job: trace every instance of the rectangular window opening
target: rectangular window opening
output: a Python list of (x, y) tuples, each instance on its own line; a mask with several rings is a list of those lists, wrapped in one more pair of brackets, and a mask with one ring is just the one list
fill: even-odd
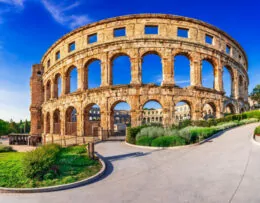
[(177, 36), (179, 37), (188, 38), (189, 36), (189, 29), (183, 28), (178, 28), (177, 32)]
[(205, 41), (207, 44), (211, 44), (212, 46), (213, 42), (213, 36), (207, 35), (207, 33), (205, 37)]
[(145, 28), (145, 34), (156, 34), (157, 36), (158, 32), (158, 26), (156, 25), (146, 25)]
[(123, 28), (118, 28), (114, 29), (114, 37), (119, 37), (126, 36), (126, 30), (123, 26)]
[(75, 50), (76, 48), (75, 42), (73, 42), (69, 44), (68, 51), (71, 52)]
[(228, 45), (226, 45), (226, 53), (229, 54), (231, 53), (231, 47)]
[(47, 62), (47, 66), (49, 69), (50, 65), (50, 58)]
[(95, 33), (96, 34), (92, 34), (88, 36), (88, 44), (91, 44), (97, 42), (97, 34)]
[(56, 60), (58, 60), (60, 59), (60, 51), (59, 51), (57, 52), (56, 53), (56, 58), (55, 56)]

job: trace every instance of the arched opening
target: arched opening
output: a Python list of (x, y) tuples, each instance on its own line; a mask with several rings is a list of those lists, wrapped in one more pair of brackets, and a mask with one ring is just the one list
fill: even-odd
[(98, 137), (101, 129), (100, 128), (100, 124), (101, 116), (100, 107), (96, 104), (90, 104), (86, 106), (84, 110), (84, 135), (90, 137)]
[(66, 135), (76, 136), (77, 134), (77, 112), (75, 108), (73, 107), (69, 107), (66, 112)]
[(85, 65), (85, 70), (84, 68), (85, 74), (85, 89), (89, 88), (87, 89), (97, 88), (101, 86), (101, 61), (97, 59), (94, 59), (90, 61)]
[(49, 134), (50, 132), (50, 115), (49, 111), (46, 115), (46, 134)]
[(203, 119), (207, 120), (210, 119), (216, 118), (216, 106), (212, 103), (206, 103), (203, 107), (203, 111), (202, 113)]
[(232, 103), (228, 103), (230, 104), (227, 104), (224, 111), (225, 115), (226, 117), (226, 115), (235, 114), (235, 108), (233, 104)]
[(125, 136), (126, 134), (126, 127), (132, 126), (131, 125), (131, 117), (130, 112), (131, 108), (129, 104), (127, 102), (123, 101), (118, 101), (120, 102), (116, 102), (112, 107), (111, 112), (112, 110), (111, 117), (111, 128), (113, 131), (113, 135), (116, 136)]
[(225, 92), (225, 96), (230, 97), (234, 94), (232, 93), (233, 85), (233, 76), (231, 68), (225, 66), (223, 69), (223, 88)]
[(54, 82), (54, 96), (55, 98), (59, 98), (61, 96), (62, 88), (62, 81), (61, 76), (60, 74), (56, 74)]
[(77, 91), (78, 87), (78, 76), (77, 67), (72, 67), (67, 71), (66, 78), (67, 76), (66, 81), (66, 93), (72, 93)]
[(154, 84), (160, 86), (162, 81), (162, 65), (160, 56), (156, 53), (148, 53), (144, 55), (142, 59), (142, 83), (145, 84), (153, 83)]
[(175, 118), (175, 122), (177, 122), (177, 123), (184, 120), (191, 120), (191, 111), (190, 104), (186, 101), (182, 101), (178, 102), (175, 106), (175, 110), (174, 114)]
[(53, 118), (53, 130), (54, 132), (52, 133), (57, 134), (61, 135), (59, 134), (61, 134), (60, 127), (60, 122), (61, 124), (60, 117), (60, 113), (59, 109), (57, 109), (54, 111)]
[(152, 100), (150, 100), (146, 102), (143, 107), (142, 122), (142, 124), (162, 124), (163, 122), (163, 110), (161, 105), (158, 101)]
[(117, 85), (130, 84), (131, 78), (131, 64), (130, 57), (126, 55), (120, 55), (115, 57), (111, 60), (112, 74), (112, 83), (113, 85)]
[(46, 101), (48, 101), (51, 97), (51, 81), (49, 80), (46, 85)]
[(245, 110), (243, 106), (240, 110), (240, 114), (241, 113), (245, 112)]
[(202, 62), (202, 86), (208, 88), (214, 89), (215, 88), (214, 85), (214, 79), (215, 81), (214, 75), (215, 77), (214, 72), (214, 68), (213, 64), (209, 61), (205, 59)]
[(176, 55), (174, 58), (174, 80), (176, 85), (183, 88), (184, 87), (190, 86), (190, 61), (188, 57), (184, 55)]

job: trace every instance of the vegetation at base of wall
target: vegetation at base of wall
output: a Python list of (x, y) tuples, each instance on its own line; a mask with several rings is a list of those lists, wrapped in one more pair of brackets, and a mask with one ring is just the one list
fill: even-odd
[(3, 135), (7, 135), (11, 133), (29, 133), (30, 131), (30, 122), (26, 120), (24, 121), (16, 122), (12, 121), (14, 120), (6, 121), (0, 119), (0, 136)]
[(210, 122), (215, 124), (209, 127), (193, 126), (188, 126), (180, 128), (175, 126), (170, 128), (166, 128), (155, 126), (140, 126), (132, 129), (128, 129), (131, 133), (131, 140), (133, 144), (144, 146), (167, 147), (184, 145), (197, 143), (201, 141), (210, 137), (220, 131), (234, 127), (242, 125), (257, 122), (260, 120), (257, 118), (249, 118), (247, 119), (230, 121), (228, 122), (222, 122), (218, 123), (212, 121)]
[(254, 134), (256, 135), (260, 135), (260, 126), (259, 126), (255, 129)]
[[(33, 188), (42, 187), (65, 184), (70, 183), (84, 179), (92, 176), (100, 170), (102, 166), (98, 160), (93, 160), (88, 157), (87, 152), (85, 146), (74, 146), (66, 148), (61, 148), (55, 145), (48, 145), (38, 149), (40, 150), (26, 153), (12, 152), (0, 153), (0, 187), (21, 188)], [(41, 157), (39, 156), (42, 155), (46, 156), (51, 160), (46, 160), (48, 158)], [(32, 170), (34, 172), (25, 172), (28, 170)], [(47, 161), (49, 163), (43, 163), (43, 161)], [(40, 174), (35, 174), (37, 170)], [(32, 155), (32, 158), (27, 157)], [(44, 166), (39, 165), (43, 164)]]
[(3, 145), (0, 144), (0, 153), (7, 152), (13, 152), (14, 151), (11, 146), (7, 146)]

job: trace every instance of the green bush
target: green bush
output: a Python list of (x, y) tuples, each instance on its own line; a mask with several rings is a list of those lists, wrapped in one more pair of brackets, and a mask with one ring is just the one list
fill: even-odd
[(26, 153), (23, 160), (24, 174), (25, 172), (26, 177), (31, 178), (43, 179), (44, 175), (48, 173), (55, 163), (59, 154), (61, 150), (60, 146), (55, 144), (51, 144), (49, 145), (45, 145), (42, 147), (36, 149), (36, 150), (29, 152)]
[(136, 144), (138, 145), (145, 146), (151, 146), (151, 144), (153, 140), (153, 138), (145, 136), (141, 137), (140, 137), (136, 140)]
[(128, 127), (127, 129), (126, 142), (130, 143), (131, 144), (136, 144), (136, 136), (142, 128), (147, 127), (145, 126), (139, 126), (137, 127)]
[(10, 152), (14, 151), (11, 146), (8, 146), (0, 145), (0, 153), (3, 152)]
[(177, 146), (184, 145), (186, 144), (186, 140), (183, 138), (179, 136), (164, 136), (160, 137), (155, 138), (157, 139), (152, 140), (152, 141), (151, 145), (155, 147), (166, 147)]
[(136, 139), (139, 139), (141, 137), (146, 137), (157, 138), (157, 137), (165, 135), (164, 134), (164, 128), (160, 127), (145, 127), (147, 128), (142, 128), (136, 136)]
[(260, 126), (259, 126), (255, 129), (254, 134), (256, 135), (260, 135)]

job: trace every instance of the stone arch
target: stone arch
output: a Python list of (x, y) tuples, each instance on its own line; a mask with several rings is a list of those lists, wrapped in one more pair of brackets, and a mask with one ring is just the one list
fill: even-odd
[[(231, 97), (235, 96), (234, 95), (234, 72), (231, 66), (229, 65), (224, 65), (223, 68), (223, 72), (226, 70), (228, 71), (230, 78), (231, 81), (229, 82), (231, 82), (230, 87), (230, 94), (229, 96), (227, 95), (225, 96)], [(225, 85), (225, 81), (224, 79), (225, 75), (223, 73), (222, 77), (223, 88), (225, 91), (225, 93), (228, 87), (227, 88), (225, 87), (229, 85)]]
[[(142, 74), (142, 83), (145, 84), (153, 83), (159, 86), (161, 85), (163, 78), (163, 71), (162, 58), (159, 52), (158, 52), (154, 50), (149, 50), (142, 54), (141, 58), (142, 60), (141, 72)], [(152, 65), (149, 63), (153, 62), (153, 64)], [(153, 68), (150, 67), (153, 66)]]
[(101, 86), (102, 80), (101, 76), (102, 74), (101, 60), (97, 58), (91, 58), (85, 63), (84, 68), (84, 74), (83, 85), (84, 89), (88, 89), (97, 88)]
[(217, 113), (218, 111), (217, 104), (214, 104), (216, 103), (212, 101), (208, 101), (204, 103), (202, 107), (202, 118), (206, 120), (209, 119), (216, 118)]
[[(185, 99), (181, 99), (174, 103), (174, 109), (173, 116), (176, 123), (176, 121), (178, 122), (182, 120), (191, 120), (193, 115), (192, 114), (193, 109), (192, 102), (188, 101), (190, 100)], [(180, 107), (177, 107), (178, 104), (182, 104), (182, 103), (184, 104)]]
[(61, 96), (62, 88), (62, 77), (60, 73), (57, 73), (54, 78), (54, 98), (59, 98)]
[[(72, 93), (77, 90), (78, 88), (78, 68), (76, 66), (72, 65), (66, 70), (65, 74), (66, 80), (65, 79), (66, 85), (66, 91), (64, 92), (68, 93)], [(73, 74), (75, 70), (75, 74), (76, 78), (73, 78), (71, 74), (72, 74), (73, 71)], [(74, 87), (73, 89), (72, 86), (75, 86), (75, 89), (74, 91)]]
[(51, 80), (48, 80), (46, 84), (46, 86), (45, 90), (46, 88), (45, 93), (45, 101), (46, 101), (50, 100), (51, 96)]
[[(217, 73), (217, 64), (216, 60), (211, 57), (205, 56), (207, 57), (202, 57), (201, 62), (201, 72), (202, 86), (208, 88), (213, 89), (217, 88), (215, 86), (216, 77)], [(204, 74), (209, 78), (205, 79)], [(212, 67), (212, 72), (210, 69), (209, 71), (209, 67), (211, 69)], [(206, 71), (205, 70), (205, 68), (207, 68)], [(212, 78), (210, 77), (213, 76)], [(205, 71), (205, 73), (203, 72)]]
[(48, 111), (46, 114), (46, 120), (45, 118), (46, 126), (46, 131), (45, 129), (46, 134), (49, 134), (50, 132), (50, 114)]
[[(185, 87), (190, 86), (191, 82), (191, 56), (188, 52), (180, 51), (174, 54), (174, 66), (173, 64), (174, 72), (174, 77), (175, 85), (179, 86), (180, 87)], [(184, 73), (183, 71), (184, 69)]]
[[(111, 75), (111, 79), (112, 85), (129, 84), (130, 84), (131, 80), (131, 59), (130, 55), (124, 52), (119, 52), (112, 55), (112, 57), (110, 59)], [(122, 64), (122, 58), (123, 60), (124, 65), (120, 64), (120, 63), (120, 59)], [(120, 68), (119, 66), (120, 65)], [(118, 69), (120, 70), (117, 70)], [(124, 72), (125, 71), (127, 72)]]
[[(110, 108), (110, 128), (111, 130), (114, 135), (125, 135), (126, 131), (126, 127), (131, 125), (131, 107), (130, 103), (127, 102), (127, 100), (120, 99), (114, 102), (113, 102)], [(124, 104), (124, 107), (120, 107), (123, 109), (116, 109), (116, 107), (120, 104)]]
[(224, 113), (227, 114), (235, 114), (236, 113), (236, 109), (234, 104), (231, 102), (227, 103), (225, 106)]
[[(150, 123), (163, 123), (163, 107), (160, 101), (156, 99), (147, 99), (142, 105), (142, 113), (141, 120), (143, 124)], [(157, 107), (155, 108), (146, 108), (145, 106), (150, 102), (155, 104), (151, 104), (152, 106), (157, 105)], [(156, 122), (156, 117), (158, 118)]]
[(55, 109), (55, 111), (53, 113), (53, 134), (57, 134), (60, 135), (61, 133), (61, 122), (60, 111), (59, 109)]
[(89, 104), (85, 106), (83, 114), (84, 118), (84, 136), (92, 137), (96, 137), (99, 135), (101, 116), (102, 116), (101, 111), (101, 109), (99, 105), (95, 103), (89, 103)]
[(77, 136), (77, 111), (75, 107), (71, 106), (70, 106), (66, 109), (65, 118), (65, 133), (66, 135)]

